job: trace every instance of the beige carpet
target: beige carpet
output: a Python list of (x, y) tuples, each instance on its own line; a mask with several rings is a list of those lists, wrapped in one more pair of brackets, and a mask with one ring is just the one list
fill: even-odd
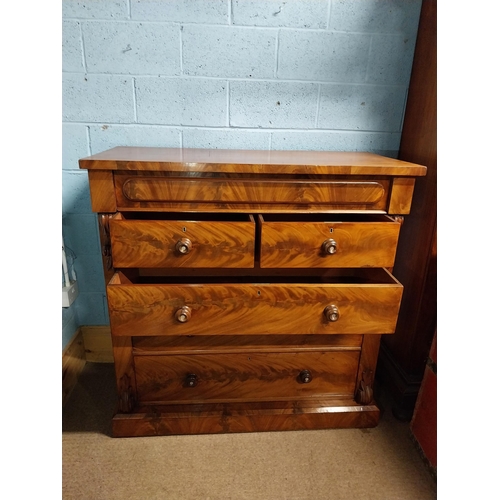
[(409, 424), (395, 420), (390, 409), (390, 401), (382, 394), (382, 416), (379, 426), (374, 429), (331, 430), (191, 436), (177, 436), (117, 439), (110, 437), (110, 422), (115, 404), (113, 366), (104, 364), (87, 364), (80, 382), (63, 411), (62, 460), (62, 500), (78, 499), (91, 500), (150, 500), (163, 499), (186, 500), (223, 500), (228, 499), (261, 500), (379, 500), (424, 500), (436, 498), (436, 485), (411, 439)]

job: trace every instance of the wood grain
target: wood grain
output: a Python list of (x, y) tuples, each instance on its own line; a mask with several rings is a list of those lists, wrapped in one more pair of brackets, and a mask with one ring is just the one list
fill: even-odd
[(118, 437), (151, 436), (182, 434), (203, 434), (241, 432), (301, 430), (310, 429), (351, 428), (364, 428), (375, 427), (379, 420), (380, 410), (374, 405), (360, 406), (351, 399), (324, 398), (320, 400), (311, 400), (276, 402), (209, 404), (195, 405), (188, 404), (157, 407), (138, 407), (134, 414), (116, 414), (113, 420), (113, 436)]
[(357, 379), (357, 386), (356, 399), (359, 404), (372, 404), (374, 395), (373, 394), (375, 374), (381, 337), (376, 335), (365, 335), (363, 338), (362, 348), (358, 370)]
[(389, 214), (409, 214), (411, 206), (415, 182), (415, 178), (404, 178), (402, 177), (393, 179), (388, 211)]
[(340, 181), (298, 180), (277, 180), (269, 179), (263, 180), (216, 178), (189, 178), (152, 176), (148, 177), (132, 176), (118, 171), (115, 175), (117, 205), (121, 207), (160, 206), (164, 203), (183, 204), (191, 207), (211, 205), (226, 205), (252, 204), (321, 206), (328, 208), (333, 206), (353, 209), (366, 207), (375, 210), (386, 210), (389, 187), (389, 180), (344, 180)]
[[(260, 216), (261, 251), (260, 256), (260, 266), (264, 268), (326, 268), (375, 267), (391, 267), (394, 263), (400, 227), (399, 223), (388, 220), (384, 222), (335, 222), (334, 218), (324, 222), (316, 222), (298, 221), (294, 222), (278, 221), (273, 221), (271, 217)], [(336, 252), (330, 255), (322, 249), (323, 242), (332, 238), (336, 243)]]
[[(359, 355), (358, 351), (336, 352), (317, 352), (275, 353), (222, 354), (155, 356), (136, 356), (134, 359), (139, 403), (184, 402), (206, 402), (255, 401), (297, 399), (314, 396), (341, 395), (352, 397), (354, 393)], [(298, 378), (301, 371), (306, 369), (310, 371), (313, 379), (308, 383), (301, 383)], [(186, 387), (186, 374), (194, 374), (198, 379), (195, 387)]]
[(366, 152), (297, 151), (230, 150), (208, 149), (129, 147), (118, 147), (78, 160), (81, 169), (132, 170), (186, 172), (216, 172), (270, 174), (340, 175), (385, 175), (416, 176), (425, 175), (427, 167)]
[(132, 411), (137, 401), (135, 377), (133, 362), (132, 343), (130, 337), (120, 337), (112, 334), (113, 352), (116, 378), (117, 382), (118, 402), (119, 411), (124, 412), (128, 412)]
[[(331, 334), (392, 333), (395, 328), (403, 288), (397, 281), (390, 284), (319, 284), (301, 283), (279, 284), (262, 283), (252, 284), (116, 284), (116, 280), (107, 286), (109, 314), (113, 334), (118, 336), (165, 335), (205, 335), (209, 334), (226, 335), (259, 334)], [(340, 311), (340, 319), (335, 322), (328, 322), (323, 312), (329, 304), (336, 304)], [(179, 323), (175, 317), (176, 310), (188, 305), (192, 311), (191, 319), (185, 323)]]
[(105, 214), (99, 213), (98, 216), (99, 237), (105, 284), (109, 283), (115, 272), (113, 265), (111, 250), (111, 245), (109, 231), (109, 226), (110, 214)]
[(111, 195), (114, 191), (114, 181), (112, 172), (104, 170), (89, 170), (88, 172), (90, 193), (91, 197), (91, 206), (93, 212), (107, 212), (111, 213), (116, 211), (116, 202), (115, 197)]
[[(187, 221), (161, 220), (126, 220), (119, 214), (110, 221), (110, 231), (114, 266), (118, 268), (139, 267), (153, 268), (157, 267), (218, 268), (228, 268), (235, 267), (250, 268), (254, 266), (255, 224), (251, 218), (246, 222)], [(185, 238), (190, 240), (192, 247), (186, 255), (176, 250), (176, 243)]]
[[(380, 412), (373, 404), (373, 378), (381, 335), (395, 332), (403, 286), (385, 269), (393, 266), (400, 225), (381, 214), (409, 212), (415, 177), (426, 175), (425, 166), (368, 153), (292, 151), (248, 151), (120, 147), (80, 160), (80, 168), (89, 170), (93, 210), (100, 213), (100, 230), (118, 394), (118, 412), (113, 420), (114, 436), (130, 436), (357, 427), (376, 426)], [(319, 251), (325, 239), (335, 238), (336, 253), (326, 256)], [(311, 218), (311, 214), (341, 214), (341, 220)], [(261, 217), (258, 232), (252, 213)], [(325, 310), (336, 320), (329, 322)], [(292, 220), (298, 214), (304, 214), (301, 220)], [(279, 219), (288, 213), (289, 220)]]

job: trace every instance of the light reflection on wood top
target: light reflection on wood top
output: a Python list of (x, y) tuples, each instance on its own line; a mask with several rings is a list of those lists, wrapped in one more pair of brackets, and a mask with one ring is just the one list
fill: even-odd
[(95, 170), (129, 170), (177, 172), (212, 172), (278, 174), (328, 175), (377, 175), (422, 176), (426, 174), (427, 167), (367, 152), (307, 151), (243, 150), (166, 148), (139, 147), (117, 147), (79, 160), (80, 168)]

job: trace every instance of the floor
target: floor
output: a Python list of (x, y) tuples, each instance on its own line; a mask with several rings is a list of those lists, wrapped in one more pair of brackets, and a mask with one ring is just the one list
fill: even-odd
[(190, 500), (328, 500), (424, 500), (437, 498), (436, 483), (423, 461), (412, 440), (408, 424), (395, 420), (390, 409), (390, 401), (382, 388), (380, 397), (381, 421), (375, 429), (350, 429), (191, 436), (176, 436), (112, 439), (110, 424), (115, 405), (113, 365), (88, 363), (63, 412), (62, 445), (62, 500), (150, 500), (161, 499)]

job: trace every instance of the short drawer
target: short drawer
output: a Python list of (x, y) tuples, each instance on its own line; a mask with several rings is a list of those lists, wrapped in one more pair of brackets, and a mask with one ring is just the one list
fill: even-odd
[(109, 225), (114, 268), (166, 268), (170, 267), (193, 268), (254, 268), (255, 222), (251, 215), (196, 214), (193, 220), (185, 220), (186, 214), (120, 213), (110, 219)]
[(138, 400), (143, 403), (235, 401), (300, 399), (315, 396), (347, 396), (352, 397), (354, 393), (359, 359), (359, 351), (329, 352), (318, 351), (301, 353), (257, 353), (185, 355), (159, 356), (134, 356)]
[(230, 282), (221, 282), (221, 278), (207, 278), (195, 280), (191, 277), (181, 278), (128, 277), (120, 272), (114, 275), (107, 287), (108, 305), (112, 335), (139, 336), (171, 335), (312, 334), (388, 334), (394, 332), (402, 294), (403, 286), (385, 269), (355, 269), (348, 272), (327, 276), (330, 271), (320, 278), (307, 278), (298, 276), (254, 278), (250, 281)]
[(338, 268), (367, 267), (393, 267), (399, 234), (400, 224), (389, 217), (381, 215), (363, 216), (338, 216), (325, 214), (291, 215), (259, 215), (260, 247), (260, 267), (265, 268)]

